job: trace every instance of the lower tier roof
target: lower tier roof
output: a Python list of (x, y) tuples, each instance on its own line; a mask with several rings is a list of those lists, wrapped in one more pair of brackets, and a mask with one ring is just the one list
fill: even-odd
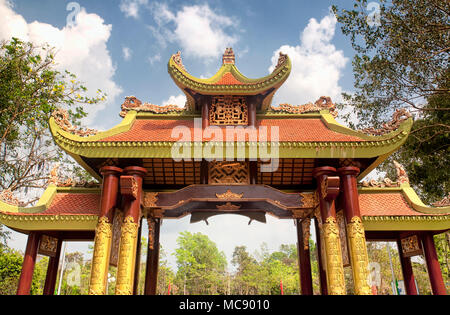
[[(24, 233), (35, 230), (48, 231), (91, 231), (95, 230), (100, 212), (100, 199), (101, 193), (100, 189), (82, 188), (62, 188), (50, 185), (36, 206), (28, 208), (13, 206), (0, 200), (0, 222), (10, 228)], [(401, 187), (391, 188), (359, 188), (359, 200), (361, 213), (366, 231), (418, 231), (422, 230), (439, 231), (450, 229), (450, 206), (442, 207), (430, 207), (423, 204), (417, 195), (409, 185), (402, 185)]]

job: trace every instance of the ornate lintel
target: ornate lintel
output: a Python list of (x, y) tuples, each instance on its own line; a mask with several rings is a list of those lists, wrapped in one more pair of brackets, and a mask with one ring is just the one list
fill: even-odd
[(225, 193), (221, 194), (217, 194), (216, 192), (216, 197), (219, 199), (223, 200), (227, 200), (242, 199), (242, 198), (244, 195), (242, 192), (241, 194), (233, 193), (229, 188)]
[(227, 204), (221, 205), (216, 205), (216, 207), (218, 210), (225, 211), (234, 211), (238, 210), (243, 206), (239, 205), (234, 205), (230, 202), (225, 203)]

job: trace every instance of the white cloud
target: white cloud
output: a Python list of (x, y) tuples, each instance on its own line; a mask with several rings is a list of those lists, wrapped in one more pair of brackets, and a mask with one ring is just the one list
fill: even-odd
[(124, 16), (131, 17), (137, 19), (139, 16), (140, 7), (148, 4), (148, 0), (121, 0), (121, 2), (119, 6), (120, 10), (126, 15)]
[(168, 100), (164, 101), (163, 101), (162, 105), (164, 106), (171, 105), (176, 105), (179, 107), (183, 108), (185, 106), (187, 99), (186, 101), (186, 96), (182, 94), (181, 94), (177, 96), (170, 96)]
[(162, 57), (161, 56), (159, 53), (153, 56), (148, 57), (148, 62), (153, 66), (155, 62), (160, 62)]
[(132, 55), (132, 50), (128, 47), (123, 47), (122, 49), (123, 57), (125, 61), (129, 61), (131, 59)]
[(84, 107), (89, 114), (83, 123), (87, 124), (92, 123), (96, 113), (104, 108), (109, 104), (115, 104), (114, 100), (123, 91), (114, 81), (115, 67), (107, 47), (107, 42), (111, 34), (112, 26), (105, 24), (103, 19), (99, 15), (87, 13), (84, 8), (77, 14), (75, 26), (66, 26), (60, 29), (49, 24), (36, 21), (29, 23), (20, 15), (16, 13), (10, 3), (5, 0), (0, 0), (0, 15), (2, 19), (0, 26), (0, 39), (8, 40), (14, 37), (40, 45), (47, 43), (56, 48), (57, 53), (55, 59), (57, 68), (61, 71), (66, 69), (76, 75), (78, 80), (82, 82), (87, 88), (90, 96), (95, 96), (98, 88), (108, 95), (107, 103)]
[(201, 58), (214, 58), (220, 56), (226, 47), (231, 46), (237, 42), (240, 38), (235, 34), (229, 34), (237, 29), (238, 23), (237, 21), (226, 16), (220, 15), (211, 10), (207, 4), (201, 5), (186, 6), (177, 12), (173, 12), (164, 4), (157, 3), (152, 5), (152, 11), (157, 27), (149, 26), (149, 28), (162, 47), (166, 47), (167, 42), (175, 42), (180, 45), (184, 54)]
[(272, 65), (268, 71), (272, 71), (276, 65), (279, 56), (279, 52), (287, 53), (292, 61), (292, 71), (289, 78), (277, 93), (274, 99), (274, 106), (283, 103), (290, 103), (294, 105), (298, 105), (316, 101), (320, 96), (330, 96), (334, 102), (341, 99), (342, 88), (338, 85), (341, 73), (348, 61), (343, 52), (337, 49), (331, 42), (334, 36), (337, 19), (331, 14), (326, 16), (319, 23), (315, 18), (310, 19), (308, 24), (301, 34), (300, 39), (300, 44), (296, 46), (284, 45), (274, 52), (272, 59)]

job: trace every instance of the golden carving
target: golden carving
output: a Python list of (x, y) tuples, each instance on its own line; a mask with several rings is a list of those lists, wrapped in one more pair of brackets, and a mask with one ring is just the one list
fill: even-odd
[(342, 260), (340, 240), (339, 231), (335, 217), (330, 216), (326, 220), (322, 225), (323, 229), (325, 250), (326, 256), (327, 278), (329, 293), (331, 295), (344, 295), (346, 292), (345, 285), (344, 272)]
[(106, 291), (107, 279), (112, 236), (112, 226), (109, 222), (107, 217), (101, 217), (98, 222), (95, 232), (95, 236), (94, 251), (92, 261), (89, 290), (89, 295), (105, 295)]
[(243, 206), (239, 205), (234, 205), (230, 202), (228, 202), (224, 205), (216, 205), (216, 206), (218, 210), (227, 211), (234, 211), (238, 210)]
[(300, 195), (302, 198), (302, 208), (316, 208), (318, 205), (318, 200), (316, 194), (317, 193), (307, 193), (309, 194), (304, 193), (300, 193)]
[(356, 216), (351, 219), (351, 222), (347, 224), (347, 230), (351, 256), (353, 275), (355, 290), (356, 295), (371, 295), (371, 289), (369, 283), (370, 276), (369, 269), (369, 263), (366, 245), (365, 233), (363, 225), (360, 216)]
[(325, 199), (327, 197), (328, 193), (328, 177), (325, 177), (321, 182), (320, 186), (321, 192), (321, 197)]
[(228, 162), (224, 161), (220, 162), (212, 161), (214, 162), (209, 163), (209, 184), (249, 184), (249, 168), (248, 163), (244, 162)]
[(123, 220), (123, 213), (120, 209), (116, 209), (114, 213), (114, 216), (112, 226), (112, 235), (111, 248), (110, 261), (110, 265), (117, 267), (118, 265), (119, 252), (121, 233), (121, 228)]
[(218, 199), (225, 200), (241, 199), (244, 195), (243, 193), (239, 194), (231, 192), (231, 190), (226, 190), (228, 191), (222, 194), (217, 194), (216, 192), (216, 196)]
[(148, 217), (147, 220), (149, 234), (148, 232), (148, 248), (151, 250), (155, 249), (154, 248), (155, 230), (155, 225), (156, 223), (154, 218), (152, 217)]
[(300, 223), (302, 224), (303, 240), (304, 249), (306, 250), (310, 249), (309, 248), (310, 231), (311, 219), (310, 218), (306, 218)]
[(153, 208), (157, 207), (156, 203), (158, 200), (158, 193), (156, 192), (146, 192), (144, 195), (144, 207), (147, 208)]
[(343, 211), (339, 211), (336, 215), (336, 219), (339, 229), (340, 238), (341, 242), (341, 250), (342, 254), (343, 266), (346, 267), (351, 265), (349, 251), (347, 241), (347, 236), (345, 220), (344, 216)]
[(132, 295), (133, 293), (134, 273), (136, 257), (138, 226), (134, 221), (133, 217), (129, 216), (125, 218), (125, 219), (122, 225), (118, 267), (117, 272), (116, 295)]
[(246, 102), (245, 97), (229, 96), (221, 96), (217, 97), (213, 97), (209, 115), (209, 120), (211, 125), (248, 125), (248, 108)]

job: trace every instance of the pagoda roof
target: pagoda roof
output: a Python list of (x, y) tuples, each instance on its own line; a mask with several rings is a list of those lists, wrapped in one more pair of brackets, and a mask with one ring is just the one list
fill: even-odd
[[(46, 190), (36, 206), (27, 208), (15, 206), (0, 200), (0, 222), (12, 229), (23, 232), (35, 230), (46, 231), (91, 231), (95, 230), (100, 212), (100, 206), (101, 190), (97, 188), (91, 188), (57, 187), (51, 184)], [(450, 206), (434, 207), (425, 205), (409, 185), (404, 184), (399, 187), (381, 187), (359, 188), (359, 200), (361, 213), (364, 225), (366, 231), (441, 231), (450, 229)]]
[[(360, 178), (362, 178), (377, 166), (402, 145), (406, 140), (412, 125), (412, 119), (406, 117), (402, 121), (397, 121), (396, 126), (377, 136), (367, 134), (363, 132), (350, 129), (340, 124), (335, 120), (333, 110), (307, 106), (310, 110), (301, 111), (296, 107), (288, 107), (284, 106), (258, 115), (256, 130), (259, 138), (259, 127), (267, 127), (267, 138), (270, 142), (270, 133), (273, 127), (278, 129), (279, 133), (278, 146), (280, 158), (331, 158), (335, 159), (358, 158), (374, 158), (375, 162), (361, 173)], [(201, 128), (196, 128), (195, 119), (200, 117), (179, 112), (157, 113), (144, 111), (140, 112), (129, 109), (121, 123), (110, 130), (89, 135), (81, 135), (68, 130), (64, 122), (60, 122), (54, 116), (49, 120), (50, 128), (56, 143), (94, 176), (100, 180), (98, 170), (93, 170), (85, 163), (85, 159), (96, 158), (171, 158), (173, 146), (181, 146), (178, 135), (172, 136), (174, 128), (179, 127), (190, 131), (192, 141), (189, 145), (192, 150), (199, 145), (199, 139), (194, 137), (196, 132), (201, 134)], [(236, 128), (236, 135), (243, 135), (232, 140), (235, 147), (244, 147), (247, 152), (255, 143), (245, 134), (248, 129)], [(222, 146), (229, 146), (230, 141), (226, 136), (226, 127), (216, 127), (222, 129), (223, 141)], [(205, 137), (201, 140), (203, 148), (216, 143)]]
[(177, 86), (185, 93), (187, 100), (186, 109), (190, 111), (196, 111), (195, 104), (195, 95), (237, 95), (248, 96), (263, 95), (262, 107), (258, 110), (265, 111), (270, 107), (273, 96), (278, 89), (287, 79), (291, 71), (291, 63), (290, 58), (286, 55), (281, 53), (277, 65), (271, 74), (261, 78), (251, 79), (243, 75), (238, 69), (235, 64), (234, 52), (231, 48), (227, 48), (223, 57), (222, 66), (215, 75), (207, 79), (198, 78), (188, 73), (183, 64), (181, 58), (181, 53), (179, 52), (171, 57), (168, 64), (168, 71)]

